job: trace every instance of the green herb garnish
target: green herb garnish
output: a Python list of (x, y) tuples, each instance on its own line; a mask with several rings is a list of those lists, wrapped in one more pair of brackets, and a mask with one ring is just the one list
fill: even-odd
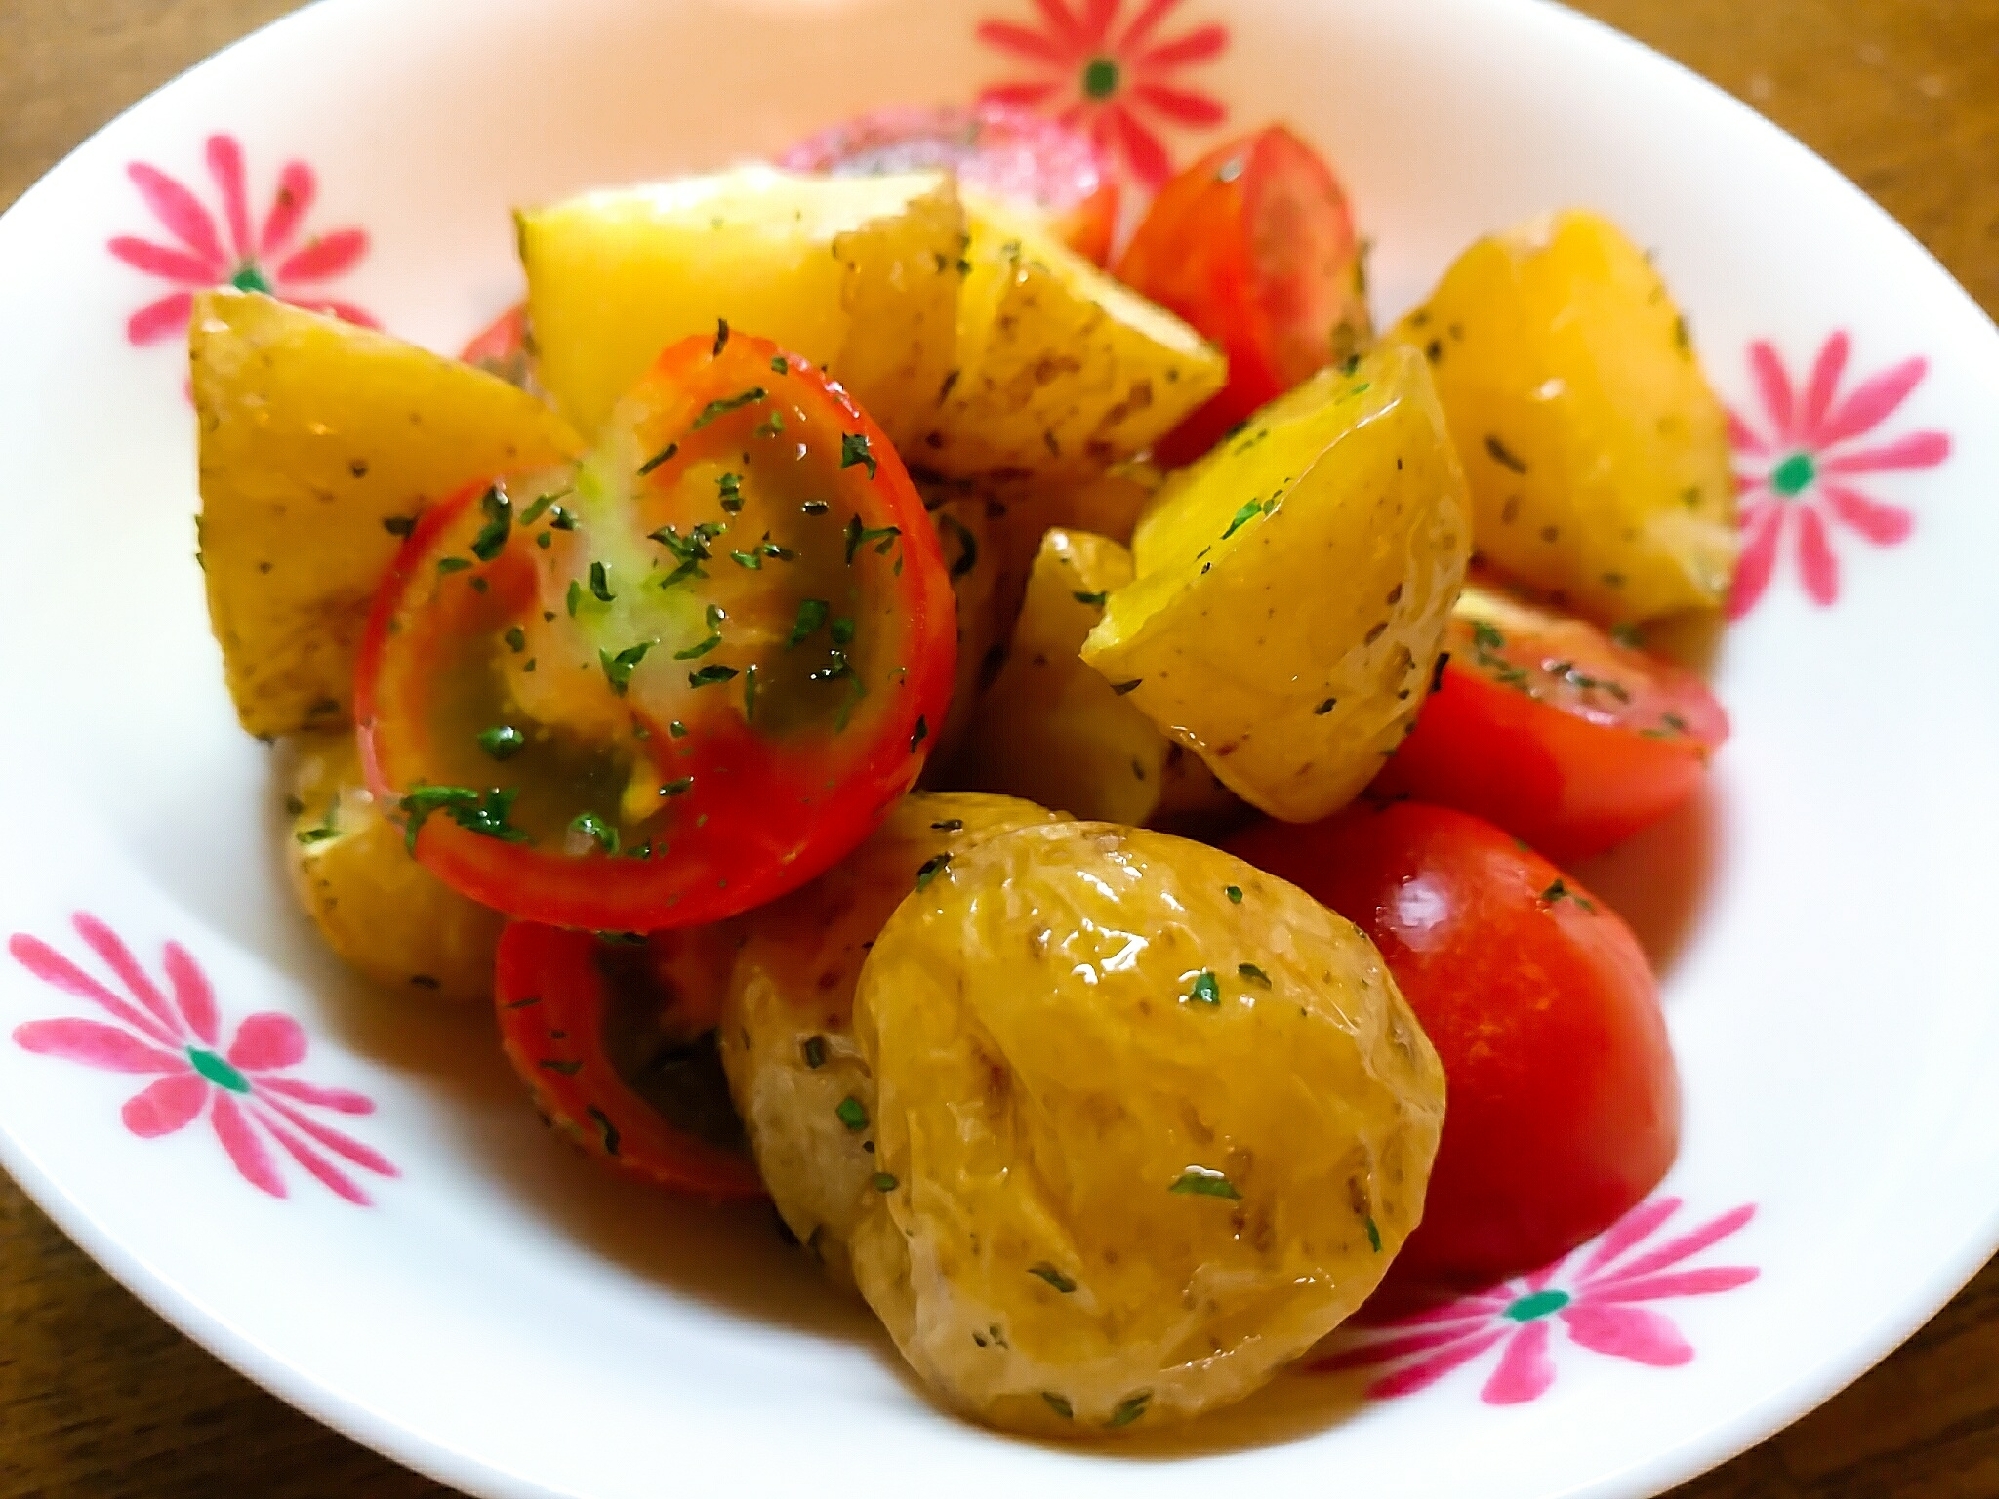
[(652, 647), (653, 642), (641, 642), (614, 655), (605, 650), (599, 650), (600, 664), (606, 679), (614, 693), (619, 696), (626, 695), (633, 671)]
[(511, 534), (512, 517), (510, 499), (496, 484), (488, 488), (481, 497), (480, 508), (486, 520), (469, 547), (472, 552), (481, 562), (491, 562), (503, 550)]
[(1204, 970), (1195, 979), (1187, 999), (1212, 1006), (1219, 1004), (1220, 998), (1219, 982), (1213, 970)]
[(854, 1096), (848, 1094), (835, 1108), (835, 1115), (849, 1131), (858, 1132), (867, 1128), (869, 1121), (869, 1114), (864, 1104)]
[(1029, 1273), (1043, 1280), (1060, 1293), (1067, 1294), (1073, 1293), (1076, 1288), (1076, 1282), (1049, 1263), (1043, 1262), (1030, 1267)]
[(1240, 1194), (1225, 1173), (1196, 1165), (1189, 1165), (1167, 1190), (1173, 1194), (1206, 1196), (1230, 1200), (1240, 1200)]
[(871, 443), (867, 434), (842, 434), (840, 469), (844, 469), (861, 464), (866, 464), (870, 480), (876, 477), (878, 464), (871, 451)]
[(591, 839), (605, 854), (617, 854), (620, 843), (618, 831), (595, 812), (586, 810), (575, 817), (569, 825), (569, 832)]
[(496, 725), (481, 731), (476, 737), (480, 749), (495, 760), (506, 760), (526, 748), (526, 737), (521, 731), (510, 725)]
[(691, 425), (690, 431), (699, 431), (721, 417), (742, 407), (766, 399), (767, 393), (763, 386), (753, 386), (733, 396), (721, 398), (708, 402)]

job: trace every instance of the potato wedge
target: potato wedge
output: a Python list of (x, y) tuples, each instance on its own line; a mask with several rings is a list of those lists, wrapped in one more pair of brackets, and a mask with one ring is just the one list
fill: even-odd
[(1369, 939), (1302, 891), (1201, 843), (1142, 830), (1065, 822), (1002, 833), (957, 856), (888, 917), (861, 972), (852, 1015), (859, 1060), (875, 1079), (871, 1197), (852, 1233), (852, 1265), (862, 1291), (913, 1368), (953, 1407), (1000, 1428), (1066, 1438), (1149, 1428), (1242, 1398), (1332, 1329), (1372, 1291), (1418, 1219), (1443, 1120), (1446, 1082), (1436, 1056)]
[(1426, 353), (1472, 491), (1476, 549), (1489, 563), (1567, 607), (1613, 625), (1723, 604), (1738, 550), (1726, 412), (1704, 377), (1681, 313), (1645, 255), (1613, 225), (1594, 213), (1571, 211), (1536, 220), (1474, 244), (1449, 268), (1428, 301), (1404, 317), (1388, 337)]
[(1084, 480), (1142, 451), (1222, 386), (1226, 360), (1188, 325), (1133, 293), (1097, 267), (1004, 210), (980, 199), (968, 214), (967, 272), (957, 311), (957, 362), (932, 425), (908, 455), (912, 465), (960, 478)]
[(1003, 668), (978, 706), (953, 776), (962, 784), (1063, 808), (1078, 818), (1138, 825), (1152, 818), (1160, 799), (1166, 742), (1148, 717), (1119, 696), (1108, 681), (1082, 662), (1077, 652), (1102, 617), (1108, 595), (1132, 581), (1131, 555), (1117, 543), (1084, 532), (1052, 529), (1043, 536)]
[(1166, 733), (1197, 752), (1231, 791), (1275, 817), (1309, 822), (1337, 810), (1363, 788), (1412, 723), (1429, 684), (1443, 628), (1467, 567), (1471, 527), (1465, 484), (1422, 356), (1398, 346), (1371, 353), (1343, 371), (1328, 370), (1262, 410), (1241, 434), (1171, 480), (1139, 524), (1134, 545), (1138, 580), (1113, 598), (1081, 654)]
[(937, 173), (838, 179), (795, 176), (763, 167), (661, 184), (596, 191), (517, 215), (519, 250), (529, 281), (529, 315), (539, 356), (539, 376), (563, 413), (591, 434), (665, 346), (692, 334), (714, 331), (719, 318), (805, 356), (843, 382), (899, 447), (924, 429), (953, 358), (963, 220), (951, 178)]
[(389, 818), (368, 791), (352, 732), (306, 736), (295, 744), (289, 799), (294, 819), (286, 840), (287, 861), (297, 899), (335, 953), (388, 990), (418, 990), (451, 1000), (486, 1001), (491, 999), (495, 953), (505, 918), (455, 892), (418, 864), (408, 851), (404, 829)]
[(198, 293), (188, 335), (193, 391), (199, 423), (200, 550), (212, 626), (221, 645), (227, 683), (243, 728), (262, 737), (338, 727), (349, 718), (355, 650), (373, 592), (423, 504), (493, 474), (552, 464), (580, 450), (577, 435), (544, 403), (490, 375), (412, 345), (256, 294), (220, 290)]
[(1056, 820), (1057, 814), (1009, 797), (919, 793), (905, 798), (871, 839), (839, 866), (790, 896), (730, 924), (740, 943), (717, 1036), (721, 1060), (765, 1183), (786, 1223), (837, 1283), (852, 1286), (847, 1247), (855, 1223), (872, 1196), (874, 1081), (851, 1035), (854, 986), (878, 930), (920, 880), (934, 877), (937, 864), (1004, 830)]

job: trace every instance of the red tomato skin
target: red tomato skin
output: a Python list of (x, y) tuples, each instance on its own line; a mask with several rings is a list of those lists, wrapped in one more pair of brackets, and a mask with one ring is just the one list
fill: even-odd
[(1445, 667), (1440, 690), (1428, 699), (1414, 727), (1374, 784), (1383, 795), (1408, 795), (1482, 816), (1565, 865), (1599, 853), (1670, 813), (1694, 794), (1705, 777), (1706, 753), (1690, 743), (1645, 739), (1632, 732), (1583, 720), (1452, 664)]
[(1254, 412), (1332, 361), (1337, 332), (1344, 327), (1363, 339), (1370, 329), (1359, 265), (1361, 250), (1344, 189), (1314, 149), (1283, 126), (1273, 126), (1215, 149), (1165, 184), (1115, 266), (1116, 274), (1131, 287), (1184, 319), (1227, 353), (1230, 374), (1225, 388), (1162, 440), (1155, 455), (1168, 467), (1193, 461)]
[(527, 348), (527, 305), (523, 302), (511, 306), (477, 334), (464, 346), (459, 355), (460, 361), (494, 370), (504, 369), (525, 355)]
[(1407, 1242), (1389, 1277), (1398, 1290), (1483, 1283), (1539, 1268), (1604, 1231), (1653, 1190), (1677, 1156), (1681, 1115), (1678, 1076), (1652, 974), (1634, 935), (1615, 913), (1502, 831), (1462, 812), (1410, 802), (1359, 806), (1307, 828), (1265, 822), (1229, 842), (1230, 851), (1293, 883), (1358, 924), (1376, 944), (1443, 1061), (1447, 1089), (1445, 1125), (1421, 1224)]
[[(926, 760), (920, 744), (947, 713), (955, 668), (955, 602), (935, 528), (924, 522), (921, 501), (886, 436), (839, 385), (825, 381), (846, 432), (865, 436), (880, 462), (876, 482), (903, 523), (901, 541), (911, 564), (903, 573), (911, 648), (909, 671), (881, 692), (894, 694), (876, 741), (841, 783), (828, 787), (812, 750), (757, 751), (774, 769), (771, 775), (745, 775), (727, 737), (716, 734), (687, 766), (718, 799), (710, 810), (708, 843), (730, 848), (737, 873), (722, 880), (690, 858), (566, 857), (480, 835), (435, 814), (423, 821), (414, 848), (420, 863), (466, 897), (520, 920), (601, 931), (651, 931), (709, 924), (774, 900), (823, 873), (871, 834), (896, 800), (913, 788)], [(385, 672), (404, 594), (430, 576), (437, 539), (484, 493), (481, 483), (423, 512), (377, 591), (358, 651), (355, 710), (362, 764), (373, 794), (392, 807), (415, 778), (402, 772), (393, 738), (422, 717), (421, 669)], [(515, 585), (520, 549), (509, 548), (491, 575), (497, 602)], [(686, 363), (711, 344), (705, 335), (665, 351), (660, 366)], [(735, 344), (775, 352), (775, 345), (738, 333)], [(814, 370), (801, 356), (788, 355), (795, 374)], [(784, 793), (772, 794), (771, 779), (783, 780)]]
[(792, 171), (836, 173), (855, 170), (912, 171), (951, 166), (961, 181), (1047, 217), (1053, 233), (1077, 253), (1102, 266), (1109, 258), (1118, 218), (1119, 188), (1108, 157), (1086, 132), (1017, 106), (984, 101), (973, 106), (890, 106), (829, 128), (793, 145), (778, 157), (777, 165)]
[(551, 1123), (563, 1128), (585, 1153), (622, 1174), (661, 1188), (714, 1201), (753, 1199), (766, 1195), (753, 1161), (672, 1126), (619, 1077), (592, 1039), (607, 1000), (604, 980), (593, 959), (597, 938), (590, 933), (516, 921), (503, 931), (496, 962), (495, 996), (505, 1054)]

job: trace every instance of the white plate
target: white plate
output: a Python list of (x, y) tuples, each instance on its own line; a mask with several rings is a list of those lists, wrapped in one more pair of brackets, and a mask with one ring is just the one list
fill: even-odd
[[(1693, 77), (1595, 25), (1533, 0), (1066, 0), (1010, 0), (426, 0), (326, 0), (195, 69), (83, 146), (0, 221), (0, 417), (9, 473), (0, 914), (15, 956), (0, 965), (0, 1158), (73, 1237), (187, 1332), (287, 1398), (413, 1466), (483, 1495), (1031, 1493), (1641, 1495), (1758, 1440), (1853, 1378), (1941, 1305), (1999, 1242), (1999, 975), (1995, 975), (1999, 622), (1985, 600), (1999, 541), (1999, 336), (1969, 300), (1891, 221), (1803, 149)], [(718, 163), (890, 99), (958, 100), (1005, 80), (1047, 80), (1049, 109), (1077, 102), (1091, 48), (1117, 59), (1129, 164), (1187, 156), (1228, 129), (1283, 117), (1336, 156), (1374, 240), (1378, 311), (1406, 307), (1474, 234), (1559, 203), (1598, 204), (1658, 251), (1714, 376), (1743, 420), (1741, 472), (1797, 492), (1752, 494), (1752, 532), (1782, 526), (1772, 579), (1727, 642), (1717, 680), (1737, 724), (1707, 804), (1590, 872), (1661, 953), (1689, 1115), (1683, 1158), (1607, 1265), (1571, 1264), (1474, 1308), (1415, 1356), (1291, 1378), (1240, 1414), (1169, 1442), (1088, 1453), (1006, 1441), (937, 1413), (906, 1380), (864, 1317), (827, 1295), (755, 1212), (713, 1214), (645, 1196), (583, 1170), (519, 1103), (482, 1020), (363, 992), (319, 952), (282, 890), (267, 754), (233, 725), (192, 559), (192, 427), (170, 308), (127, 322), (183, 283), (125, 235), (178, 249), (187, 282), (235, 273), (225, 176), (240, 150), (252, 247), (282, 292), (354, 303), (395, 331), (450, 350), (514, 295), (507, 207), (585, 186)], [(144, 1001), (174, 952), (185, 998), (115, 1024), (102, 996)], [(75, 922), (97, 915), (137, 960), (123, 979)], [(97, 976), (101, 997), (62, 988), (53, 952)], [(267, 252), (266, 218), (290, 162), (290, 205)], [(1445, 1354), (1477, 1354), (1409, 1394)]]

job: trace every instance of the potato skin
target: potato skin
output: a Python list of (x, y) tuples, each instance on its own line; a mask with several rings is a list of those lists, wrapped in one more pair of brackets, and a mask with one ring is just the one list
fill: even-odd
[(1006, 1430), (1075, 1437), (1189, 1416), (1245, 1396), (1348, 1316), (1375, 1286), (1418, 1217), (1443, 1115), (1443, 1077), (1436, 1057), (1368, 939), (1300, 891), (1208, 846), (1154, 832), (1066, 822), (999, 835), (957, 857), (888, 919), (862, 972), (854, 1019), (861, 1059), (877, 1080), (875, 1198), (853, 1235), (854, 1269), (861, 1288), (912, 1365), (952, 1407)]
[(1570, 210), (1474, 243), (1447, 271), (1428, 301), (1404, 317), (1388, 337), (1425, 353), (1472, 490), (1477, 548), (1484, 560), (1560, 604), (1611, 625), (1723, 604), (1738, 550), (1726, 411), (1703, 375), (1681, 312), (1639, 248), (1598, 214)]
[(1263, 409), (1238, 436), (1170, 479), (1138, 524), (1134, 540), (1137, 580), (1117, 595), (1083, 647), (1082, 656), (1171, 737), (1198, 753), (1229, 791), (1287, 821), (1316, 821), (1356, 796), (1400, 742), (1427, 692), (1444, 627), (1467, 565), (1471, 530), (1465, 483), (1422, 357), (1393, 347), (1320, 375)]
[(1003, 667), (978, 706), (953, 776), (966, 785), (1064, 808), (1080, 819), (1140, 824), (1150, 820), (1159, 804), (1166, 743), (1148, 718), (1117, 695), (1110, 683), (1080, 660), (1078, 650), (1103, 613), (1106, 595), (1132, 581), (1132, 563), (1128, 550), (1107, 538), (1058, 528), (1044, 533)]
[(968, 198), (965, 283), (957, 307), (956, 366), (920, 442), (908, 450), (911, 464), (949, 477), (1007, 482), (1031, 477), (1079, 483), (1144, 450), (1222, 386), (1226, 373), (1225, 359), (1189, 326), (1140, 297), (1036, 227), (984, 199)]
[(718, 318), (809, 358), (845, 385), (900, 447), (925, 425), (953, 358), (963, 219), (952, 180), (939, 173), (827, 180), (749, 166), (713, 176), (592, 192), (516, 215), (542, 380), (564, 412), (586, 433), (594, 432), (665, 346), (688, 336), (715, 332)]
[(197, 415), (201, 511), (197, 524), (211, 623), (222, 648), (225, 678), (243, 728), (261, 737), (337, 728), (350, 720), (355, 653), (371, 597), (420, 508), (480, 479), (555, 464), (579, 452), (582, 440), (541, 401), (489, 374), (390, 337), (258, 295), (211, 289), (197, 294), (189, 330), (191, 380)]
[(491, 1001), (495, 956), (505, 918), (453, 891), (415, 861), (407, 849), (404, 830), (386, 816), (366, 786), (352, 732), (304, 737), (293, 745), (290, 806), (296, 809), (286, 839), (287, 862), (296, 896), (330, 947), (352, 966), (386, 989), (427, 993), (453, 1001)]
[[(800, 891), (728, 924), (739, 944), (718, 1031), (719, 1054), (763, 1178), (784, 1221), (839, 1285), (852, 1286), (847, 1247), (855, 1222), (872, 1197), (874, 1083), (851, 1034), (854, 985), (881, 924), (910, 892), (926, 863), (1008, 829), (1056, 819), (1057, 814), (1010, 797), (918, 793), (902, 799), (876, 834), (845, 861)], [(848, 1116), (863, 1121), (853, 1128), (840, 1115), (849, 1098)]]

